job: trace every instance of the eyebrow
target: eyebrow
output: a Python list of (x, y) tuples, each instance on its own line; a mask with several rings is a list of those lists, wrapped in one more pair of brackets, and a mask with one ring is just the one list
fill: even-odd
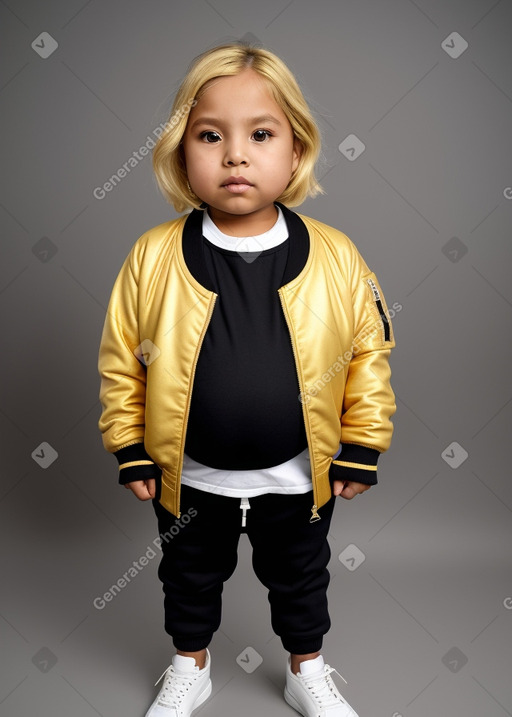
[[(270, 114), (266, 114), (251, 118), (247, 119), (247, 124), (255, 124), (266, 123), (270, 122), (281, 126), (281, 122), (276, 118)], [(200, 117), (193, 122), (191, 129), (201, 124), (222, 125), (224, 121), (220, 118), (212, 117), (208, 117)]]

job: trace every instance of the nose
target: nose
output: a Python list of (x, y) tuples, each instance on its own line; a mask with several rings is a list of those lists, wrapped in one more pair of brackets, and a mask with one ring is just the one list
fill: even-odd
[(230, 141), (226, 142), (225, 149), (224, 162), (226, 166), (234, 166), (243, 165), (247, 166), (250, 163), (246, 152), (244, 151), (242, 138), (237, 138), (233, 137)]

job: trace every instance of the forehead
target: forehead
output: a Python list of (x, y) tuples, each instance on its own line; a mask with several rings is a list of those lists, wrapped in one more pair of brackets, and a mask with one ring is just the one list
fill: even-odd
[(225, 114), (242, 107), (254, 109), (255, 106), (267, 109), (271, 108), (277, 113), (284, 114), (272, 95), (264, 78), (250, 67), (237, 75), (217, 77), (210, 80), (203, 86), (199, 93), (199, 99), (192, 111), (197, 113), (210, 108), (220, 109)]

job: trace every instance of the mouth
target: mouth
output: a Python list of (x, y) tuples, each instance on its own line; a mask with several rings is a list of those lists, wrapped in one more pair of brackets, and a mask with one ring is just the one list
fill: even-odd
[(231, 193), (240, 194), (250, 189), (253, 185), (245, 178), (241, 176), (237, 177), (231, 176), (221, 186)]

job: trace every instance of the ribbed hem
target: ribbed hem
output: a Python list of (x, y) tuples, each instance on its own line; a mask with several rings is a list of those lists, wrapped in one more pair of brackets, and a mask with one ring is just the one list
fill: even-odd
[(213, 638), (213, 634), (202, 635), (189, 637), (177, 636), (172, 636), (174, 646), (178, 650), (185, 652), (195, 652), (207, 648)]
[(378, 450), (363, 446), (354, 444), (342, 443), (342, 449), (340, 454), (331, 464), (329, 472), (329, 476), (330, 480), (350, 481), (359, 482), (368, 485), (373, 485), (377, 484), (377, 464), (380, 453)]
[(154, 463), (144, 448), (144, 443), (140, 442), (125, 447), (119, 450), (114, 453), (119, 463), (119, 484), (124, 485), (131, 482), (158, 478), (161, 474), (161, 470), (158, 465)]
[(323, 635), (311, 638), (288, 638), (281, 636), (281, 641), (283, 646), (286, 651), (296, 655), (300, 655), (318, 652), (321, 650), (323, 643)]

